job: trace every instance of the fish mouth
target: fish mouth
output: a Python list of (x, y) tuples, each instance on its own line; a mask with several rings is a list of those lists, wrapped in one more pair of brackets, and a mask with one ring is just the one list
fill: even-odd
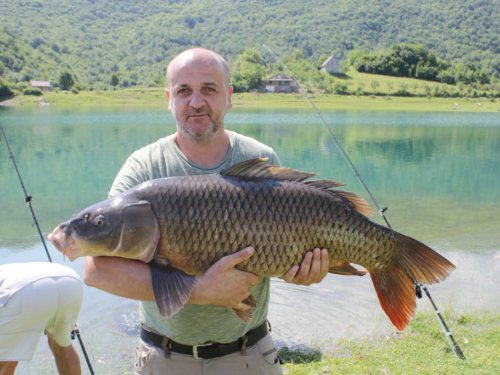
[(79, 253), (80, 251), (77, 246), (75, 239), (67, 236), (61, 226), (56, 227), (52, 233), (48, 234), (47, 239), (53, 244), (55, 248), (63, 254), (64, 260), (67, 256), (72, 262), (77, 258), (74, 253)]

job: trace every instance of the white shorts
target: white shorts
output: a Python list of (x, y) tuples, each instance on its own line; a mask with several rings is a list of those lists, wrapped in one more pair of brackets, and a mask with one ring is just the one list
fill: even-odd
[(81, 281), (73, 277), (60, 276), (45, 278), (32, 282), (14, 294), (4, 306), (0, 307), (0, 361), (31, 361), (43, 331), (46, 330), (51, 333), (59, 346), (64, 347), (71, 345), (71, 332), (74, 328), (81, 306), (83, 294)]

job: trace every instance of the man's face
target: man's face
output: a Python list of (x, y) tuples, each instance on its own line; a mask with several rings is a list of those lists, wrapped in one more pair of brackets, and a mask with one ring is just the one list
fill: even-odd
[(213, 140), (218, 133), (223, 128), (225, 112), (232, 107), (231, 100), (232, 88), (227, 86), (227, 77), (221, 65), (217, 60), (203, 59), (186, 59), (173, 64), (169, 69), (169, 87), (166, 91), (169, 101), (169, 108), (177, 122), (178, 131), (191, 140), (202, 144), (206, 144)]

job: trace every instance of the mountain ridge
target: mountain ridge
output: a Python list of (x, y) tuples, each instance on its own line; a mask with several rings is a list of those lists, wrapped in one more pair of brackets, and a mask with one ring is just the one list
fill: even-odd
[(315, 0), (307, 3), (297, 0), (251, 0), (247, 1), (229, 0), (210, 1), (190, 0), (169, 1), (153, 0), (110, 0), (106, 1), (82, 0), (14, 0), (1, 2), (0, 24), (28, 51), (29, 47), (45, 58), (44, 64), (27, 63), (21, 67), (8, 63), (13, 51), (6, 48), (0, 51), (0, 60), (4, 66), (0, 71), (0, 77), (13, 81), (44, 78), (57, 80), (61, 71), (69, 69), (80, 82), (108, 84), (111, 74), (118, 74), (130, 84), (149, 85), (163, 83), (166, 65), (171, 58), (184, 49), (196, 46), (211, 48), (227, 58), (230, 65), (247, 48), (257, 49), (267, 62), (273, 60), (261, 45), (267, 44), (280, 56), (299, 48), (312, 62), (325, 55), (332, 55), (344, 62), (351, 50), (378, 51), (394, 43), (422, 44), (432, 50), (436, 55), (453, 63), (471, 62), (491, 75), (500, 76), (500, 7), (492, 0), (423, 0), (419, 1), (357, 0)]

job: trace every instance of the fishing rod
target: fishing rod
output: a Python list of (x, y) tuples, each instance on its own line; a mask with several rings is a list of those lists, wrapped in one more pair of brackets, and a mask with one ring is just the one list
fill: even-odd
[[(350, 158), (333, 131), (321, 114), (309, 96), (288, 68), (270, 48), (264, 44), (263, 45), (282, 66), (297, 85), (300, 91), (307, 99), (321, 120), (323, 124), (338, 147), (344, 157), (353, 170), (355, 175), (371, 198), (379, 213), (386, 223), (389, 228), (392, 228), (384, 214), (387, 209), (385, 205), (382, 209), (379, 205)], [(436, 315), (442, 329), (455, 355), (465, 360), (466, 359), (463, 353), (453, 337), (452, 333), (449, 330), (441, 314), (441, 310), (437, 308), (427, 288), (423, 285), (414, 282), (415, 286), (415, 291), (418, 298), (422, 298), (421, 289), (424, 289), (425, 292), (436, 312)]]
[(337, 145), (342, 154), (349, 164), (353, 170), (356, 176), (363, 186), (371, 198), (375, 205), (379, 213), (382, 217), (390, 229), (391, 227), (384, 213), (388, 208), (385, 206), (381, 208), (377, 202), (375, 198), (362, 178), (360, 174), (352, 161), (336, 136), (319, 111), (305, 91), (300, 84), (296, 79), (288, 68), (268, 46), (263, 45), (283, 67), (287, 71), (290, 76), (295, 82), (299, 88), (301, 92), (307, 99), (318, 115), (332, 138)]
[[(0, 120), (0, 129), (3, 135), (10, 156), (9, 157), (12, 161), (14, 165), (16, 172), (25, 195), (25, 200), (29, 207), (34, 221), (34, 225), (37, 229), (41, 240), (48, 258), (51, 263), (53, 262), (47, 247), (39, 225), (33, 208), (31, 203), (33, 198), (28, 194), (23, 181), (9, 143), (3, 127)], [(95, 375), (92, 367), (84, 345), (77, 325), (75, 324), (73, 331), (71, 333), (71, 338), (75, 340), (75, 335), (77, 337), (91, 374), (91, 375)]]

